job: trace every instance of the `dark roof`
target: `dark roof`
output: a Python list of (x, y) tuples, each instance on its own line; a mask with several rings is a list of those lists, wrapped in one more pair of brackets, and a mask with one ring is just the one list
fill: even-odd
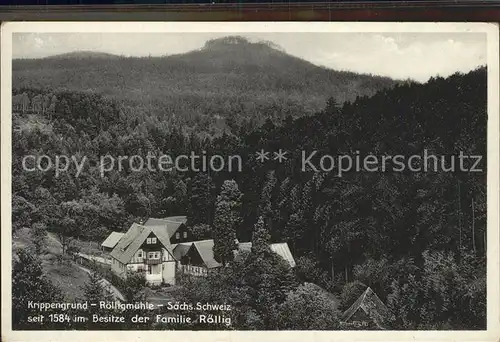
[(390, 313), (387, 307), (373, 291), (369, 286), (364, 292), (352, 305), (352, 306), (345, 311), (342, 316), (342, 321), (347, 321), (360, 309), (364, 311), (374, 322), (379, 328), (384, 329), (387, 321), (390, 317)]
[(174, 217), (160, 218), (149, 218), (144, 224), (144, 226), (155, 227), (159, 227), (156, 229), (161, 229), (165, 230), (168, 234), (169, 238), (174, 236), (179, 227), (187, 222), (186, 216), (172, 216)]
[(186, 242), (184, 243), (173, 244), (172, 246), (173, 252), (174, 257), (178, 260), (179, 260), (184, 256), (186, 255), (192, 245), (192, 242)]
[(166, 230), (161, 227), (155, 226), (145, 226), (134, 223), (133, 224), (110, 253), (111, 256), (121, 262), (126, 264), (131, 260), (133, 256), (141, 246), (149, 235), (152, 233), (156, 236), (169, 253), (173, 255), (169, 237)]
[[(220, 263), (215, 260), (213, 250), (214, 242), (211, 238), (206, 240), (203, 240), (190, 242), (180, 243), (172, 245), (174, 256), (178, 260), (188, 253), (189, 248), (196, 249), (206, 267), (209, 268), (214, 268), (222, 266)], [(295, 261), (288, 247), (287, 243), (277, 243), (269, 245), (272, 251), (279, 255), (293, 267), (295, 266)], [(240, 252), (251, 251), (252, 242), (239, 243), (236, 239), (236, 243)], [(239, 251), (235, 251), (236, 255)]]
[(198, 252), (206, 267), (210, 269), (210, 268), (214, 268), (222, 266), (222, 264), (221, 264), (215, 260), (213, 251), (214, 241), (212, 239), (208, 240), (194, 241), (191, 248), (195, 248)]
[(101, 245), (103, 247), (110, 248), (114, 248), (119, 241), (125, 234), (120, 232), (111, 232), (111, 233), (105, 240)]

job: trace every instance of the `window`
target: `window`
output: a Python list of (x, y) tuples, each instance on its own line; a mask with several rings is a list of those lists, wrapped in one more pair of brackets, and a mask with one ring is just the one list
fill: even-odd
[(161, 255), (161, 253), (160, 252), (148, 252), (148, 258), (151, 259), (159, 259)]
[(143, 257), (142, 252), (143, 251), (138, 251), (137, 257), (140, 258), (142, 258)]
[(151, 244), (151, 240), (153, 240), (151, 238), (147, 238), (147, 244)]
[(157, 240), (156, 237), (152, 237), (154, 238), (151, 238), (151, 242), (152, 244), (156, 244)]
[(187, 237), (187, 231), (184, 231), (183, 234), (183, 238), (186, 239)]
[(178, 231), (175, 235), (176, 239), (180, 239), (180, 234)]

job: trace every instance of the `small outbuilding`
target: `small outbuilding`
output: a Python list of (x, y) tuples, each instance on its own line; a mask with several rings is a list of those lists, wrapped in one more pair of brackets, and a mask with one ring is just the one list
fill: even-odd
[(125, 234), (120, 232), (113, 232), (102, 242), (101, 247), (102, 251), (106, 253), (110, 253), (120, 240)]
[(345, 330), (384, 330), (389, 328), (388, 325), (391, 320), (391, 316), (390, 312), (386, 306), (369, 286), (358, 299), (343, 313), (341, 323), (341, 328)]

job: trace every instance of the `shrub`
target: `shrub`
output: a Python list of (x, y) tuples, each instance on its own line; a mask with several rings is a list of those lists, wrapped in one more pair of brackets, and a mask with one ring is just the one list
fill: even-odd
[(348, 309), (359, 297), (366, 289), (368, 287), (360, 281), (354, 281), (345, 284), (343, 288), (340, 296), (341, 304), (342, 309)]

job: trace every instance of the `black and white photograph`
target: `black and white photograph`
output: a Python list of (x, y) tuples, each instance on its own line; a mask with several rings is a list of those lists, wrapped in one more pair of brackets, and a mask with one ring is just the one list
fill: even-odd
[(498, 26), (487, 24), (339, 24), (301, 23), (280, 26), (272, 23), (221, 24), (213, 23), (169, 24), (107, 23), (102, 30), (72, 23), (16, 24), (2, 38), (2, 91), (2, 153), (2, 182), (2, 229), (2, 244), (11, 258), (2, 258), (2, 268), (7, 267), (8, 305), (11, 332), (100, 331), (330, 331), (335, 333), (373, 331), (456, 331), (455, 341), (474, 333), (486, 333), (498, 325), (498, 308), (492, 308), (490, 300), (498, 301)]

